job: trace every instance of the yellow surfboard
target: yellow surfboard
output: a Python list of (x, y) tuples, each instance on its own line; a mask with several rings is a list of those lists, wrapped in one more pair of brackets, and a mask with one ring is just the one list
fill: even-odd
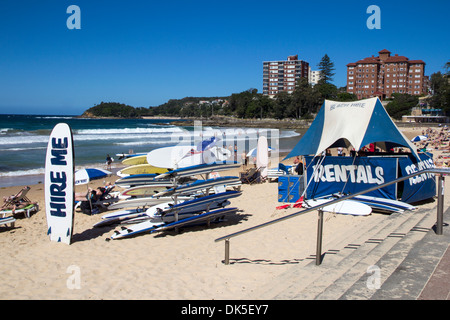
[(120, 171), (121, 176), (122, 175), (126, 175), (145, 174), (153, 174), (151, 173), (159, 174), (167, 172), (168, 170), (164, 168), (155, 167), (151, 165), (147, 164), (140, 164), (138, 165), (133, 165), (125, 168)]
[(146, 164), (147, 164), (147, 155), (143, 155), (139, 156), (135, 156), (127, 158), (122, 161), (122, 164), (129, 166), (133, 165)]

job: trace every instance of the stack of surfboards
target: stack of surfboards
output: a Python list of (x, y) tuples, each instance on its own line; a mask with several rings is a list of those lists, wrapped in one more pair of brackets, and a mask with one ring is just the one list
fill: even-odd
[(176, 204), (170, 201), (158, 204), (147, 209), (126, 210), (104, 215), (101, 221), (94, 225), (94, 227), (101, 227), (118, 224), (122, 225), (121, 229), (115, 231), (110, 239), (118, 239), (133, 236), (137, 234), (161, 231), (190, 224), (196, 224), (215, 219), (219, 217), (221, 218), (228, 214), (237, 212), (236, 208), (224, 210), (226, 206), (230, 205), (230, 199), (237, 197), (241, 195), (241, 191), (227, 191), (224, 192), (196, 198), (178, 201)]
[[(188, 224), (207, 222), (237, 211), (237, 208), (225, 209), (230, 203), (229, 199), (239, 196), (241, 193), (237, 191), (227, 191), (226, 186), (236, 187), (241, 184), (239, 177), (228, 176), (222, 177), (216, 172), (237, 168), (241, 165), (237, 163), (224, 161), (230, 156), (226, 152), (217, 148), (198, 152), (190, 146), (175, 146), (156, 149), (148, 153), (145, 157), (139, 156), (125, 159), (122, 163), (130, 165), (119, 172), (120, 178), (115, 184), (126, 189), (120, 193), (125, 200), (109, 205), (108, 210), (122, 210), (109, 213), (103, 216), (101, 221), (93, 226), (98, 227), (118, 224), (125, 225), (132, 225), (115, 232), (111, 238), (116, 239), (150, 231), (153, 232), (165, 230)], [(203, 178), (198, 180), (199, 174)]]

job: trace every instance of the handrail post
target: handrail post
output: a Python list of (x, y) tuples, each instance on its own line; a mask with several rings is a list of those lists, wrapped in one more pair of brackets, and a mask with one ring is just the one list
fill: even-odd
[(318, 221), (317, 236), (316, 253), (316, 257), (315, 262), (316, 260), (316, 265), (320, 265), (321, 264), (322, 250), (323, 227), (323, 208), (319, 208), (318, 211)]
[(436, 233), (438, 235), (442, 235), (443, 233), (443, 212), (444, 192), (444, 174), (440, 174), (439, 176), (438, 183), (438, 197), (437, 212)]
[(226, 239), (225, 242), (225, 258), (224, 263), (225, 265), (229, 265), (229, 255), (230, 243), (229, 239)]

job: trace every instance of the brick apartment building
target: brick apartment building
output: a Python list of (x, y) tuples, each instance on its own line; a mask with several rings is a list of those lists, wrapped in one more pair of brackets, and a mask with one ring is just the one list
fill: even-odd
[(298, 59), (298, 55), (288, 56), (287, 61), (263, 61), (263, 94), (273, 97), (280, 92), (284, 91), (290, 93), (294, 91), (296, 83), (300, 78), (306, 78), (309, 82), (309, 63)]
[(377, 96), (381, 99), (390, 97), (394, 93), (407, 93), (413, 95), (427, 94), (428, 90), (429, 82), (428, 76), (425, 76), (425, 62), (421, 60), (409, 60), (407, 57), (396, 54), (392, 57), (390, 51), (385, 49), (378, 52), (380, 56), (376, 57), (372, 56), (347, 65), (347, 92), (355, 94), (360, 99)]

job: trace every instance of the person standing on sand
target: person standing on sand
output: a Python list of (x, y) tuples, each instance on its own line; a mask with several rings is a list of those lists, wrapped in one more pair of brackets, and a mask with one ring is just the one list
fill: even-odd
[(112, 159), (108, 153), (106, 159), (107, 169), (110, 170), (111, 170), (111, 165), (113, 160)]

